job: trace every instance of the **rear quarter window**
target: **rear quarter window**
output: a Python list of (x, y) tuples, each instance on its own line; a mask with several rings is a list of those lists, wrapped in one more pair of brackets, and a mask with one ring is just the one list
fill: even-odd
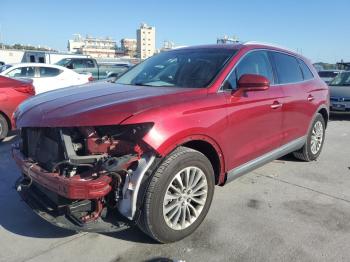
[(304, 80), (303, 77), (301, 69), (297, 60), (295, 57), (285, 54), (276, 52), (272, 52), (272, 56), (275, 63), (277, 75), (278, 80), (279, 84), (284, 84), (300, 82)]
[(54, 77), (60, 74), (61, 72), (62, 71), (56, 68), (42, 67), (41, 66), (39, 70), (40, 72), (40, 77)]
[(309, 80), (314, 78), (314, 76), (310, 69), (303, 60), (299, 59), (298, 59), (300, 66), (301, 69), (303, 74), (304, 80)]

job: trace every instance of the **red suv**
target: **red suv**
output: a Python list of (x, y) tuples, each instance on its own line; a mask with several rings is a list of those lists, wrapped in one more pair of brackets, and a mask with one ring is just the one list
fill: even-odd
[(147, 234), (159, 242), (170, 242), (179, 240), (190, 234), (200, 225), (207, 213), (212, 201), (215, 185), (223, 185), (264, 164), (292, 152), (297, 158), (307, 161), (315, 160), (321, 152), (329, 113), (329, 90), (308, 60), (295, 53), (276, 47), (254, 43), (235, 45), (215, 45), (184, 48), (161, 53), (148, 59), (125, 73), (113, 83), (94, 83), (89, 88), (77, 87), (45, 93), (35, 97), (22, 104), (14, 115), (21, 132), (21, 140), (13, 149), (13, 155), (23, 174), (17, 185), (17, 189), (28, 204), (43, 218), (59, 226), (79, 231), (118, 231), (136, 224)]

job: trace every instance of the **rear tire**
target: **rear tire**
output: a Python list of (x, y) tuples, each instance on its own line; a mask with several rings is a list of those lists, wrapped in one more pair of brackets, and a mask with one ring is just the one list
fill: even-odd
[(193, 233), (202, 222), (207, 214), (213, 198), (215, 181), (213, 168), (209, 160), (201, 153), (195, 150), (184, 147), (179, 147), (167, 157), (155, 172), (148, 187), (138, 223), (140, 229), (152, 238), (161, 243), (167, 243), (180, 240)]
[(304, 145), (300, 150), (293, 152), (294, 157), (301, 160), (309, 162), (317, 159), (321, 153), (324, 142), (325, 136), (325, 121), (322, 115), (318, 113), (315, 118), (313, 122), (310, 130), (307, 137), (306, 141)]
[(4, 139), (7, 136), (9, 129), (8, 123), (6, 119), (0, 114), (0, 141)]

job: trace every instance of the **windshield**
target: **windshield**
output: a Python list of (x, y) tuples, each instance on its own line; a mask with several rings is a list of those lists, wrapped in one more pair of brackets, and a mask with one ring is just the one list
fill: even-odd
[(223, 49), (213, 49), (203, 48), (201, 49), (174, 50), (161, 53), (148, 59), (131, 69), (119, 78), (116, 83), (129, 85), (178, 87), (191, 88), (199, 88), (208, 86), (231, 57), (235, 54), (237, 50)]
[(330, 81), (329, 85), (332, 86), (350, 86), (350, 71), (348, 72), (344, 72), (339, 74), (331, 81)]
[(13, 66), (11, 65), (2, 65), (4, 66), (0, 66), (0, 73)]
[(66, 58), (64, 59), (62, 59), (56, 63), (54, 64), (59, 65), (65, 67), (71, 60), (72, 59)]

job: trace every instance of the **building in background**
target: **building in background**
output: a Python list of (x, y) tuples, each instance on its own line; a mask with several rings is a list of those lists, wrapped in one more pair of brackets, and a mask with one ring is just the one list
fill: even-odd
[(217, 38), (217, 44), (232, 44), (239, 43), (238, 37), (235, 36), (231, 37), (230, 37), (226, 35), (225, 36)]
[(174, 42), (166, 40), (166, 41), (163, 42), (163, 45), (161, 49), (160, 48), (160, 52), (162, 52), (174, 49), (175, 47), (175, 46)]
[(160, 48), (159, 52), (162, 52), (174, 49), (182, 48), (183, 47), (187, 47), (183, 45), (175, 45), (175, 43), (171, 41), (166, 40), (163, 42), (163, 46)]
[(135, 39), (124, 38), (120, 40), (121, 44), (121, 49), (123, 52), (124, 56), (129, 56), (127, 57), (133, 58), (137, 56), (137, 40)]
[(68, 51), (72, 53), (79, 54), (87, 55), (96, 58), (112, 58), (117, 57), (117, 45), (116, 41), (108, 37), (104, 38), (98, 38), (87, 36), (84, 38), (79, 34), (75, 34), (73, 39), (68, 41)]
[(143, 23), (137, 31), (137, 49), (138, 57), (142, 59), (142, 60), (154, 55), (156, 51), (155, 40), (155, 27), (149, 26), (147, 24)]

